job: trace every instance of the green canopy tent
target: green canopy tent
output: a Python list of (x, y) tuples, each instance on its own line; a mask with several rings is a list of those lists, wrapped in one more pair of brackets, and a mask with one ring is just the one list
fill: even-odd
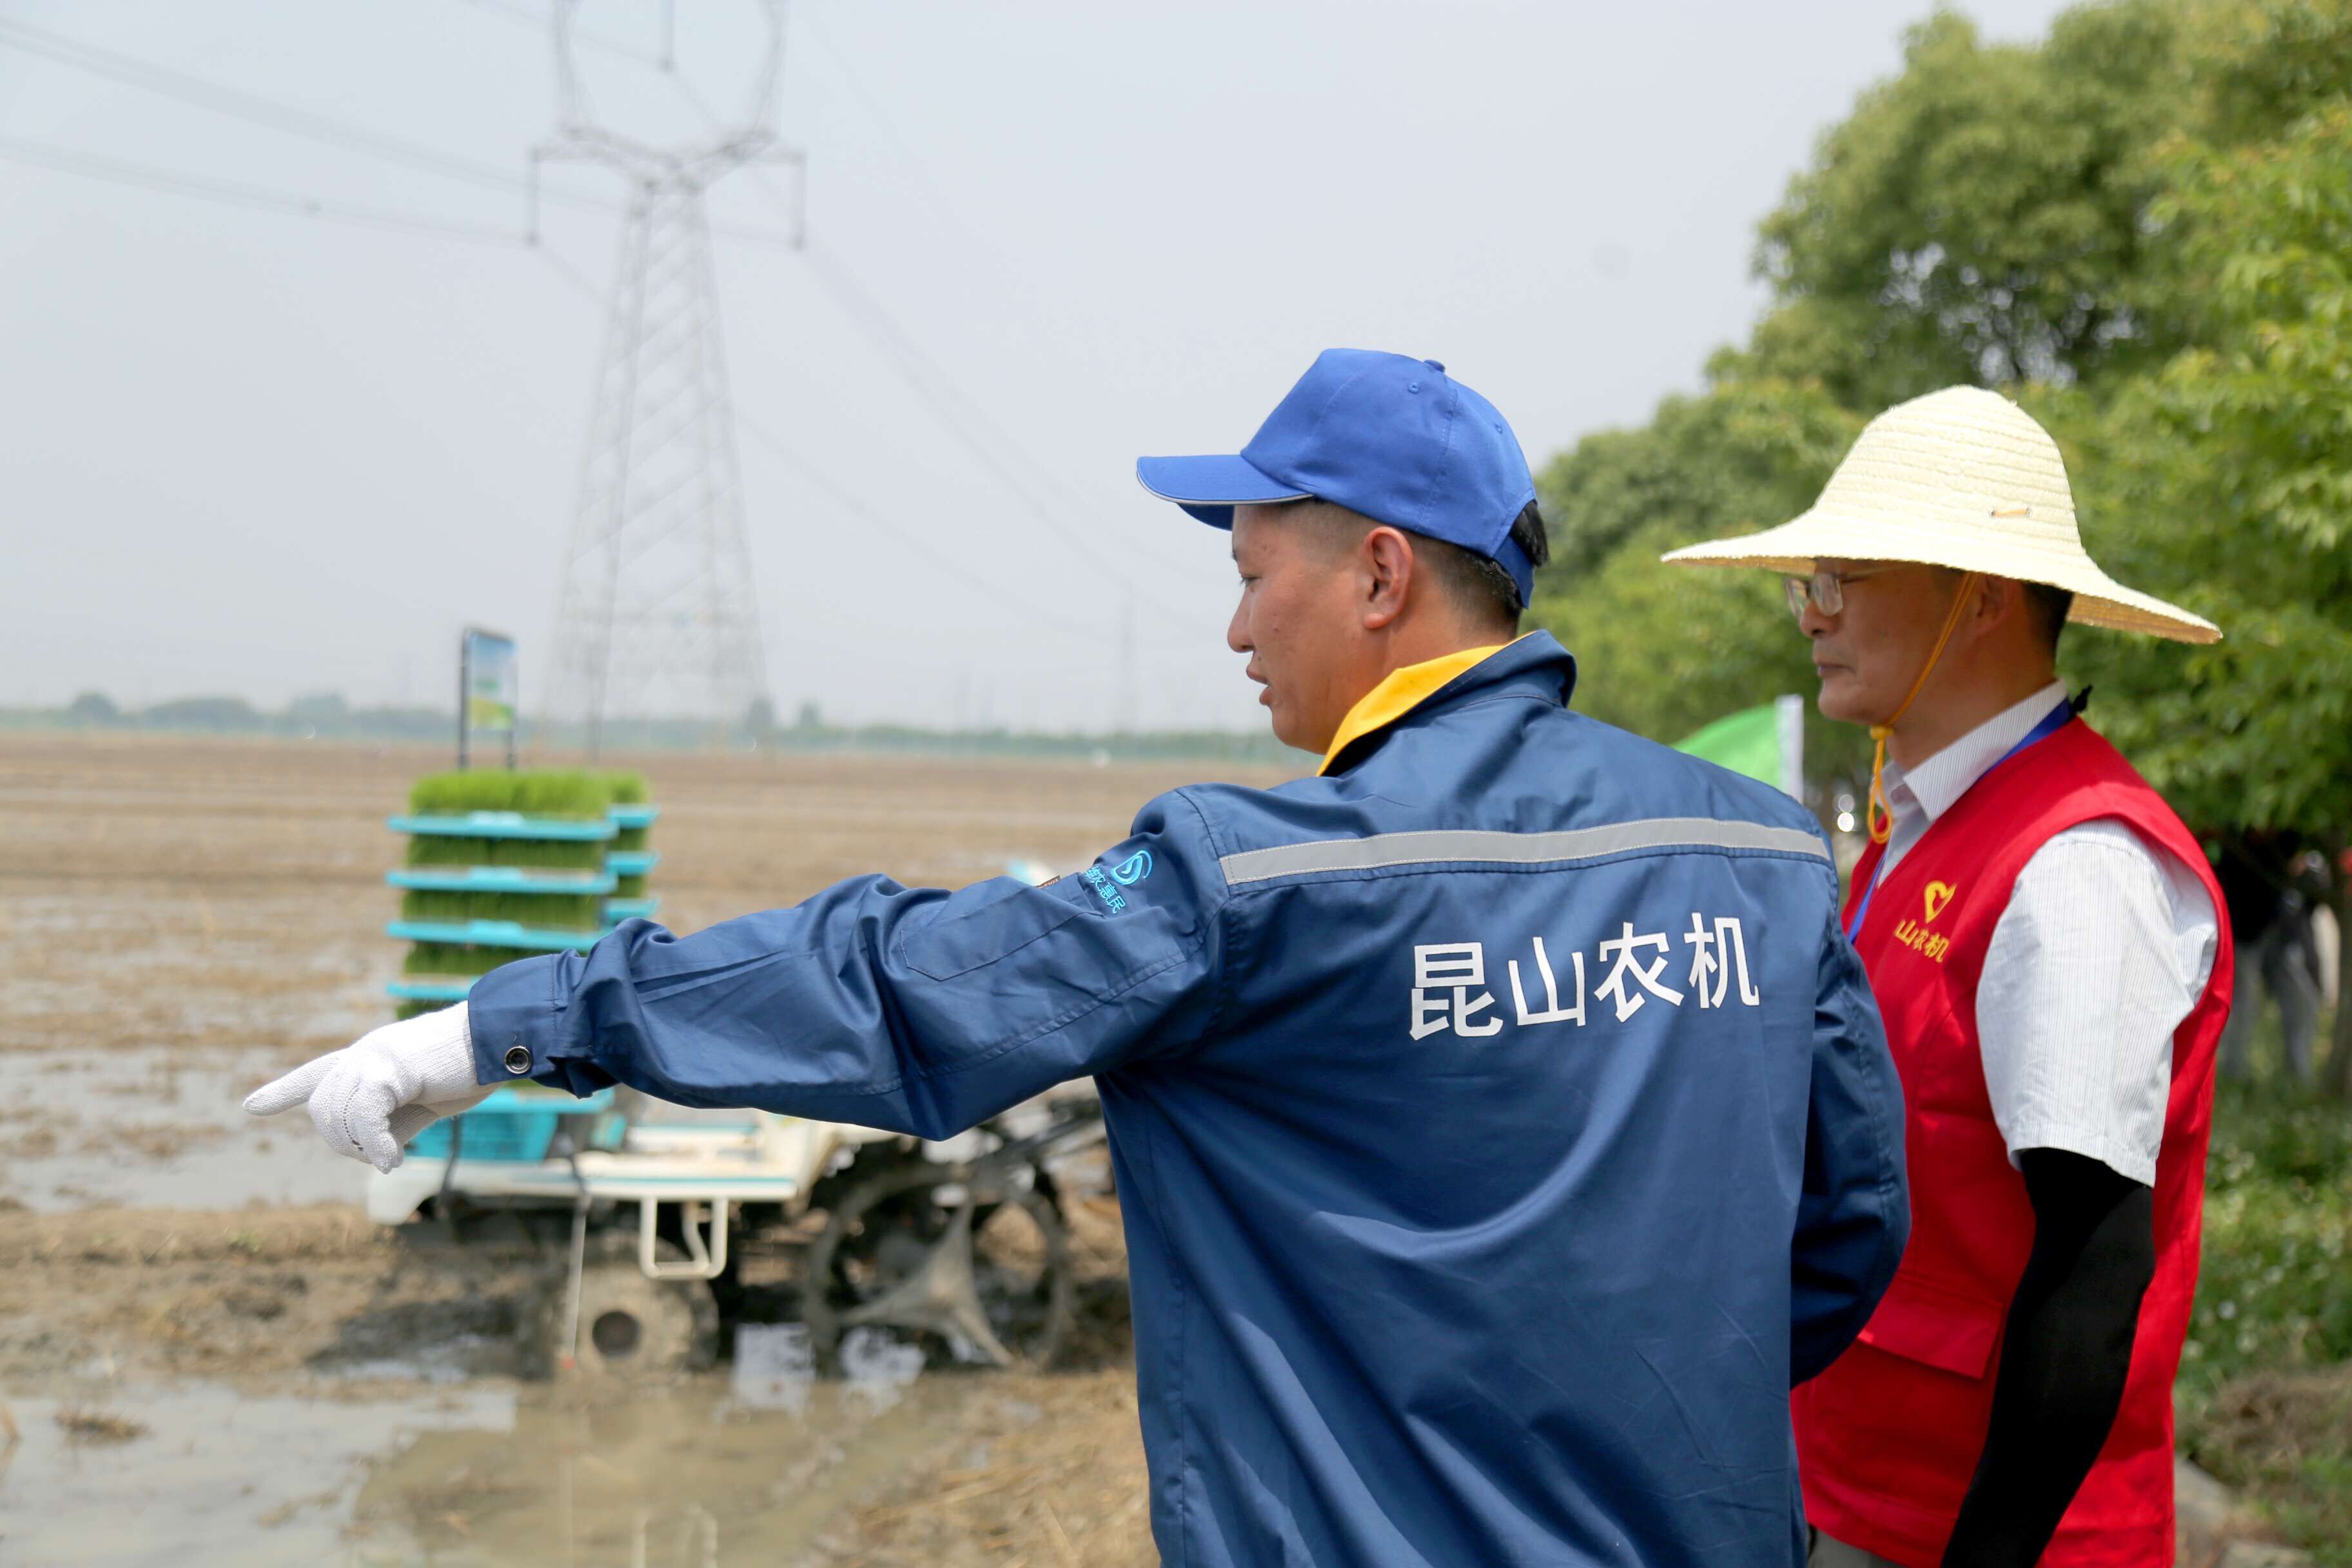
[(1676, 749), (1776, 786), (1800, 800), (1803, 800), (1802, 741), (1804, 698), (1786, 694), (1772, 702), (1733, 713), (1712, 722), (1675, 744)]

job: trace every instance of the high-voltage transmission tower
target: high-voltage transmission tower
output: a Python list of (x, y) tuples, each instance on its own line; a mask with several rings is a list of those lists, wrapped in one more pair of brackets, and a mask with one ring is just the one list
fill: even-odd
[(591, 757), (598, 753), (611, 719), (668, 713), (703, 715), (716, 726), (731, 726), (769, 697), (704, 194), (713, 183), (750, 163), (802, 163), (772, 130), (782, 63), (784, 0), (752, 0), (766, 46), (740, 121), (685, 145), (656, 146), (597, 124), (576, 64), (572, 31), (579, 0), (555, 0), (552, 26), (560, 116), (557, 138), (533, 152), (533, 176), (542, 160), (583, 160), (610, 166), (629, 186), (570, 546), (563, 563), (548, 717), (582, 721)]

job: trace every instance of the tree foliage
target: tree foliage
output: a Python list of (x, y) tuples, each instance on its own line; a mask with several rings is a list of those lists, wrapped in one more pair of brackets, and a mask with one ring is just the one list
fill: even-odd
[[(1811, 691), (1815, 678), (1804, 643), (1794, 635), (1778, 583), (1761, 574), (1670, 572), (1656, 566), (1658, 554), (1693, 538), (1769, 527), (1809, 505), (1862, 424), (1814, 384), (1758, 379), (1726, 385), (1706, 397), (1668, 399), (1648, 428), (1591, 437), (1549, 465), (1537, 481), (1546, 516), (1554, 520), (1552, 564), (1542, 575), (1533, 614), (1576, 650), (1580, 662), (1579, 707), (1599, 718), (1664, 740), (1675, 739), (1722, 715), (1787, 691)], [(1850, 764), (1851, 739), (1832, 735), (1830, 742)]]
[(2138, 221), (2155, 190), (2141, 153), (2167, 126), (2177, 7), (2158, 0), (2070, 12), (2042, 47), (1984, 46), (1965, 18), (1941, 12), (1909, 34), (1903, 75), (1866, 94), (1853, 114), (1824, 136), (1818, 157), (1761, 226), (1756, 268), (1771, 283), (1778, 308), (1758, 331), (1751, 352), (1758, 370), (1816, 374), (1850, 406), (1882, 406), (1958, 381), (2069, 380), (2160, 351), (2169, 326), (2136, 286), (2147, 237)]
[[(2227, 639), (2200, 648), (2078, 627), (2061, 650), (2064, 672), (2098, 687), (2095, 718), (2201, 833), (2291, 832), (2337, 861), (2352, 841), (2352, 0), (2115, 0), (2067, 12), (2040, 45), (1990, 45), (1959, 16), (1942, 12), (1909, 32), (1901, 73), (1864, 93), (1760, 226), (1756, 262), (1771, 303), (1748, 341), (1716, 354), (1700, 395), (1668, 398), (1645, 426), (1591, 436), (1548, 467), (1539, 484), (1562, 546), (1540, 579), (1535, 611), (1584, 658), (1588, 710), (1668, 740), (1730, 710), (1811, 686), (1803, 651), (1763, 574), (1675, 572), (1655, 565), (1662, 549), (1777, 523), (1803, 510), (1862, 422), (1894, 402), (1959, 382), (2000, 386), (2041, 417), (2066, 450), (2087, 546), (2115, 576), (2209, 615)], [(2352, 1007), (2340, 1009), (2334, 1070), (2352, 1079)]]

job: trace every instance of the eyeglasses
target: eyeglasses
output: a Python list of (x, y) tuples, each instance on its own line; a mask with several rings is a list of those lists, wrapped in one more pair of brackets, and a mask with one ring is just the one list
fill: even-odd
[(1809, 601), (1825, 616), (1833, 616), (1841, 613), (1844, 605), (1843, 585), (1876, 575), (1878, 572), (1838, 574), (1822, 568), (1809, 577), (1790, 576), (1783, 580), (1786, 601), (1792, 615), (1801, 618)]

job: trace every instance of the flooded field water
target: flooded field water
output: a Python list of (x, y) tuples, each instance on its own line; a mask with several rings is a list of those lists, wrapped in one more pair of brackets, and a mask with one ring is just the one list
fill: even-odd
[[(1005, 1439), (1036, 1435), (1049, 1409), (1020, 1378), (929, 1377), (882, 1401), (839, 1384), (820, 1384), (802, 1412), (745, 1410), (718, 1375), (651, 1394), (583, 1402), (551, 1386), (456, 1388), (388, 1397), (255, 1395), (214, 1384), (114, 1387), (100, 1407), (51, 1397), (16, 1402), (24, 1439), (0, 1463), (0, 1552), (9, 1563), (156, 1564), (156, 1568), (286, 1564), (406, 1565), (816, 1563), (892, 1560), (881, 1537), (940, 1494), (988, 1479), (1016, 1498), (1034, 1497), (1037, 1467), (997, 1467)], [(1059, 1419), (1073, 1393), (1106, 1394), (1122, 1373), (1044, 1381)], [(978, 1530), (961, 1544), (943, 1540), (933, 1561), (1002, 1562)], [(1077, 1504), (1063, 1531), (1092, 1523)]]
[(0, 1168), (5, 1169), (5, 1194), (31, 1208), (55, 1212), (98, 1205), (241, 1207), (252, 1203), (361, 1202), (365, 1169), (320, 1147), (306, 1119), (257, 1121), (239, 1109), (244, 1094), (278, 1070), (278, 1053), (266, 1047), (184, 1052), (162, 1046), (132, 1045), (110, 1052), (54, 1051), (0, 1058), (10, 1088), (0, 1115)]
[[(382, 934), (396, 900), (381, 878), (399, 849), (383, 823), (437, 752), (280, 743), (10, 736), (0, 749), (0, 811), (11, 826), (0, 897), (0, 1401), (21, 1436), (0, 1426), (0, 1563), (1127, 1564), (1150, 1562), (1130, 1370), (1115, 1335), (1061, 1373), (821, 1381), (782, 1405), (736, 1385), (726, 1368), (655, 1387), (604, 1388), (519, 1377), (515, 1326), (533, 1277), (515, 1259), (410, 1246), (358, 1212), (365, 1171), (324, 1151), (299, 1115), (257, 1124), (236, 1109), (247, 1088), (383, 1020), (399, 948)], [(1011, 858), (1077, 865), (1124, 835), (1134, 809), (1187, 771), (922, 760), (639, 758), (665, 810), (656, 832), (664, 921), (681, 931), (799, 898), (860, 870), (952, 887), (996, 872)], [(1116, 1248), (1116, 1209), (1095, 1228)]]

